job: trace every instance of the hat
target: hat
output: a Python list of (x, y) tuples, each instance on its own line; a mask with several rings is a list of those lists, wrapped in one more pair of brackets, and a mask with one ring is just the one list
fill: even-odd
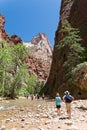
[(56, 96), (59, 96), (59, 93), (56, 93)]
[(70, 92), (69, 91), (65, 91), (64, 94), (68, 94), (69, 96)]

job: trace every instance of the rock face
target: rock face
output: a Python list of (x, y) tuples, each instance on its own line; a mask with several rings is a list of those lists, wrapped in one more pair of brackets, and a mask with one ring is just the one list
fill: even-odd
[(22, 43), (21, 37), (20, 39), (17, 35), (9, 36), (6, 32), (4, 28), (5, 20), (4, 16), (0, 14), (0, 41), (5, 40), (11, 45), (16, 45), (14, 44)]
[(41, 33), (40, 33), (35, 37), (33, 38), (31, 42), (27, 43), (23, 43), (21, 38), (16, 35), (9, 36), (6, 32), (4, 28), (5, 20), (4, 16), (0, 14), (0, 41), (5, 40), (11, 45), (11, 46), (16, 45), (20, 43), (24, 44), (25, 46), (29, 48), (30, 55), (29, 56), (26, 60), (27, 65), (28, 63), (29, 73), (31, 74), (35, 74), (39, 81), (47, 82), (46, 81), (47, 79), (49, 74), (52, 58), (52, 49), (48, 40), (45, 34)]
[(45, 34), (44, 33), (40, 33), (34, 37), (31, 42), (28, 43), (24, 43), (24, 45), (26, 45), (29, 49), (31, 57), (32, 56), (36, 58), (41, 59), (44, 61), (45, 61), (49, 60), (49, 62), (51, 58), (52, 60), (52, 47), (51, 47), (49, 42)]
[(29, 70), (30, 74), (34, 74), (38, 77), (39, 81), (47, 82), (46, 81), (47, 79), (49, 74), (52, 58), (52, 49), (48, 40), (45, 34), (44, 33), (40, 33), (34, 37), (31, 42), (27, 43), (23, 43), (29, 50), (30, 53), (28, 59), (27, 57), (26, 61), (29, 67)]
[[(47, 94), (50, 94), (51, 96), (55, 96), (55, 94), (58, 90), (62, 96), (64, 92), (67, 88), (76, 98), (78, 96), (76, 95), (80, 92), (82, 98), (87, 98), (87, 66), (85, 66), (85, 69), (81, 69), (79, 73), (80, 74), (81, 71), (83, 71), (83, 73), (81, 73), (81, 79), (79, 78), (80, 80), (72, 86), (67, 85), (67, 81), (64, 78), (65, 71), (63, 67), (63, 64), (65, 59), (64, 55), (59, 56), (60, 54), (59, 50), (57, 49), (56, 45), (58, 45), (60, 40), (63, 38), (63, 34), (60, 31), (64, 21), (66, 19), (68, 20), (72, 27), (77, 28), (81, 29), (80, 30), (81, 35), (82, 39), (82, 45), (86, 47), (87, 47), (87, 0), (81, 1), (83, 0), (62, 0), (60, 14), (60, 20), (58, 28), (55, 35), (55, 44), (54, 46), (53, 59), (50, 74), (47, 82), (44, 88), (45, 88)], [(78, 73), (76, 74), (77, 76), (78, 74)]]
[(22, 43), (22, 39), (16, 35), (12, 35), (11, 37), (11, 41), (15, 44), (14, 45), (20, 44), (18, 43)]

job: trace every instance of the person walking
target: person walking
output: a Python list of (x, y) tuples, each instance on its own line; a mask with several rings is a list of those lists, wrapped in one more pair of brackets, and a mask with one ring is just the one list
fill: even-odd
[(61, 113), (61, 105), (62, 101), (60, 95), (59, 97), (59, 93), (57, 93), (55, 99), (56, 106), (57, 110), (57, 114), (60, 115)]
[(65, 91), (64, 93), (63, 100), (65, 102), (66, 106), (66, 111), (69, 119), (70, 117), (71, 119), (71, 103), (74, 99), (74, 98), (72, 95), (71, 96), (69, 91)]
[(43, 101), (45, 97), (44, 93), (43, 92), (42, 97)]

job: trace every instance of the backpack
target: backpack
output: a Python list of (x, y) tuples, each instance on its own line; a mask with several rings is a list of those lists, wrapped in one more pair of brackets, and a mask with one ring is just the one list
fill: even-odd
[(67, 103), (71, 103), (72, 101), (72, 97), (70, 95), (66, 95), (65, 98), (65, 102)]

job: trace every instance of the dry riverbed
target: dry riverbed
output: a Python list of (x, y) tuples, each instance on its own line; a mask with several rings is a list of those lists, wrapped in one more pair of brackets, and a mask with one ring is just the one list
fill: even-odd
[[(54, 100), (46, 100), (38, 99), (40, 100), (34, 99), (34, 100), (23, 98), (19, 98), (21, 99), (13, 100), (4, 100), (0, 101), (0, 127), (4, 129), (0, 129), (1, 130), (87, 130), (87, 100), (83, 100), (73, 101), (72, 106), (72, 117), (71, 119), (67, 119), (66, 111), (64, 102), (63, 104), (62, 102), (62, 109), (61, 114), (59, 117), (56, 113), (55, 103)], [(5, 125), (5, 129), (4, 127)]]

